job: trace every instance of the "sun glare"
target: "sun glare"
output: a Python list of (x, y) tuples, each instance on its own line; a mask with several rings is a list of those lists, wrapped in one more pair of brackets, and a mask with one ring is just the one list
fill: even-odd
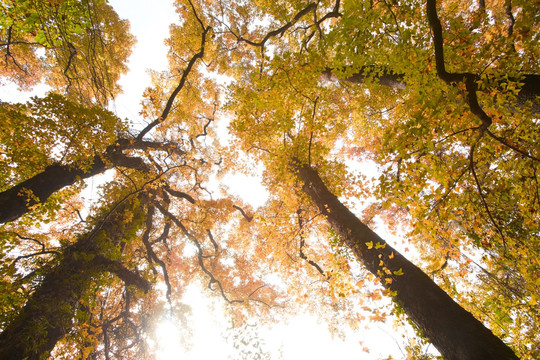
[(156, 337), (158, 350), (157, 351), (156, 358), (162, 360), (167, 360), (178, 359), (182, 357), (183, 351), (180, 340), (180, 331), (176, 325), (170, 320), (163, 320), (158, 326), (156, 330)]

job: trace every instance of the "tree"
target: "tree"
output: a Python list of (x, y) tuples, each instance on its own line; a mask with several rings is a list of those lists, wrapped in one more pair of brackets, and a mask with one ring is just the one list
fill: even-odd
[[(371, 209), (388, 209), (396, 223), (399, 215), (413, 226), (410, 237), (421, 245), (431, 257), (433, 273), (450, 258), (456, 262), (462, 275), (468, 266), (481, 271), (488, 299), (479, 307), (475, 296), (461, 297), (467, 307), (504, 336), (510, 332), (523, 356), (535, 356), (535, 335), (528, 333), (528, 338), (517, 335), (525, 322), (534, 329), (536, 312), (530, 305), (537, 297), (536, 280), (529, 275), (535, 266), (513, 266), (529, 250), (528, 259), (535, 259), (537, 222), (529, 211), (536, 213), (537, 186), (535, 173), (537, 146), (528, 136), (536, 131), (538, 68), (528, 61), (538, 55), (527, 29), (538, 27), (530, 4), (512, 2), (511, 7), (492, 3), (495, 24), (485, 20), (486, 8), (464, 8), (459, 4), (445, 1), (440, 7), (446, 15), (442, 26), (435, 3), (365, 2), (353, 3), (310, 3), (270, 10), (268, 32), (261, 27), (250, 34), (245, 27), (233, 25), (226, 16), (217, 17), (233, 39), (246, 44), (241, 68), (243, 73), (235, 85), (230, 108), (234, 113), (233, 128), (245, 150), (254, 153), (267, 164), (269, 185), (275, 188), (277, 179), (284, 177), (291, 156), (300, 158), (302, 163), (327, 167), (334, 161), (349, 161), (362, 155), (380, 162), (382, 173), (376, 193), (381, 201)], [(334, 164), (328, 172), (337, 173), (328, 180), (336, 184), (339, 193), (354, 197), (359, 188), (344, 183), (338, 176), (347, 176)], [(465, 254), (469, 245), (483, 254), (488, 266), (473, 263)], [(443, 274), (443, 286), (459, 297), (449, 277)], [(335, 86), (322, 81), (329, 80), (345, 79)], [(446, 14), (453, 14), (460, 10), (460, 19), (453, 19)], [(517, 290), (519, 284), (527, 283), (525, 293)], [(521, 319), (513, 325), (509, 313)], [(350, 82), (363, 84), (362, 88), (350, 86)], [(250, 15), (264, 11), (254, 7)], [(499, 49), (497, 56), (487, 49)], [(448, 72), (450, 66), (461, 70)]]
[[(353, 306), (361, 300), (365, 271), (353, 269), (357, 255), (385, 288), (380, 292), (394, 298), (422, 331), (448, 358), (489, 357), (516, 358), (512, 351), (468, 312), (480, 319), (523, 357), (535, 356), (538, 312), (534, 307), (538, 294), (535, 255), (538, 249), (537, 113), (538, 45), (533, 31), (539, 27), (535, 7), (528, 2), (466, 6), (454, 1), (434, 2), (365, 1), (353, 2), (180, 2), (176, 4), (183, 21), (171, 29), (170, 71), (153, 74), (154, 83), (145, 92), (142, 113), (150, 124), (131, 136), (121, 121), (92, 103), (103, 105), (115, 92), (115, 85), (91, 73), (100, 52), (90, 52), (79, 67), (72, 65), (78, 53), (48, 45), (58, 59), (48, 76), (58, 89), (68, 86), (68, 99), (54, 95), (22, 105), (2, 104), (1, 116), (11, 122), (8, 132), (2, 133), (2, 160), (10, 166), (0, 198), (3, 204), (1, 247), (3, 260), (2, 339), (15, 339), (16, 328), (36, 339), (38, 355), (80, 353), (82, 357), (139, 357), (148, 355), (142, 334), (153, 320), (130, 308), (135, 304), (153, 314), (177, 311), (183, 287), (198, 276), (227, 303), (248, 305), (234, 308), (235, 316), (265, 315), (283, 303), (278, 296), (333, 308), (334, 321), (362, 319)], [(22, 51), (33, 54), (42, 33), (61, 33), (65, 48), (79, 40), (79, 48), (92, 47), (92, 30), (78, 37), (77, 21), (70, 22), (47, 11), (63, 12), (83, 23), (102, 17), (111, 19), (111, 42), (123, 38), (114, 32), (124, 27), (106, 5), (97, 2), (90, 12), (71, 2), (24, 3), (26, 7), (3, 6), (3, 19), (16, 19), (4, 28), (7, 76), (22, 72)], [(241, 163), (248, 156), (265, 164), (264, 182), (272, 193), (266, 206), (254, 213), (233, 198), (209, 198), (204, 184), (216, 173), (250, 167)], [(415, 267), (363, 225), (332, 193), (349, 202), (375, 195), (377, 200), (365, 210), (366, 225), (372, 215), (385, 216), (391, 223), (411, 226), (407, 238), (422, 249), (424, 272)], [(114, 174), (90, 218), (78, 223), (76, 187), (80, 180), (114, 168)], [(226, 91), (234, 142), (230, 149), (221, 149), (212, 125), (220, 115), (222, 87), (212, 80), (216, 72), (233, 78)], [(353, 173), (359, 157), (378, 162), (382, 175), (373, 187)], [(426, 289), (456, 314), (437, 324), (432, 316), (441, 314), (435, 303), (411, 294), (408, 287)], [(147, 297), (129, 288), (131, 269), (142, 271), (138, 284), (146, 290), (147, 282), (162, 281), (167, 291), (160, 297), (153, 288)], [(96, 244), (91, 231), (108, 218), (114, 236)], [(280, 273), (286, 281), (288, 295), (264, 283), (268, 272)], [(46, 335), (35, 330), (27, 314), (41, 312), (51, 325)], [(482, 340), (454, 345), (453, 339), (470, 332), (460, 330), (470, 325)], [(71, 86), (77, 68), (98, 87)], [(459, 276), (473, 265), (481, 275), (462, 280)], [(55, 213), (61, 216), (46, 233), (39, 221), (50, 221)], [(47, 312), (47, 305), (64, 301), (65, 311)], [(458, 305), (427, 277), (427, 272), (464, 307)], [(475, 265), (464, 256), (470, 250), (484, 259)], [(380, 321), (385, 315), (375, 309), (369, 319)], [(67, 296), (61, 278), (77, 291)], [(479, 293), (457, 292), (455, 283)], [(320, 218), (326, 214), (335, 230), (329, 229)], [(305, 188), (311, 200), (301, 193), (301, 183), (312, 184)], [(36, 57), (28, 56), (28, 70), (34, 65)], [(316, 167), (324, 178), (324, 185), (311, 167)], [(305, 286), (315, 278), (318, 290)], [(91, 256), (78, 258), (81, 247)], [(75, 274), (68, 270), (74, 267), (85, 271)], [(52, 297), (46, 287), (59, 289)], [(114, 228), (130, 233), (117, 236)], [(27, 139), (38, 134), (34, 146)], [(14, 150), (26, 142), (23, 153)], [(36, 4), (47, 9), (41, 15)], [(350, 235), (346, 227), (359, 230)]]
[(305, 165), (295, 164), (295, 170), (305, 184), (303, 188), (345, 243), (368, 270), (377, 275), (392, 297), (435, 347), (448, 359), (518, 359), (514, 352), (470, 314), (456, 303), (421, 270), (374, 233), (343, 205), (326, 187), (315, 170)]
[[(237, 211), (230, 200), (217, 201), (205, 198), (204, 183), (220, 164), (214, 153), (204, 146), (215, 107), (212, 100), (203, 99), (191, 86), (186, 110), (197, 109), (192, 118), (182, 119), (176, 113), (174, 124), (191, 130), (183, 134), (175, 134), (175, 143), (144, 138), (150, 131), (160, 127), (171, 113), (181, 110), (176, 103), (196, 63), (203, 56), (208, 30), (192, 11), (185, 24), (187, 30), (195, 23), (195, 36), (199, 41), (177, 83), (164, 90), (170, 93), (162, 111), (160, 103), (148, 103), (145, 108), (160, 114), (135, 136), (127, 138), (125, 128), (119, 119), (101, 108), (84, 106), (54, 94), (27, 104), (3, 104), (3, 115), (10, 125), (2, 139), (7, 163), (12, 169), (5, 173), (7, 189), (1, 194), (5, 207), (1, 246), (4, 263), (2, 267), (4, 296), (1, 300), (3, 332), (0, 337), (2, 356), (8, 358), (44, 358), (53, 351), (55, 357), (77, 352), (84, 358), (91, 356), (145, 357), (145, 341), (140, 332), (147, 331), (149, 320), (143, 312), (130, 310), (134, 306), (148, 306), (151, 313), (166, 307), (173, 317), (184, 285), (201, 277), (209, 280), (208, 287), (230, 303), (257, 303), (252, 312), (272, 302), (276, 294), (254, 274), (245, 276), (238, 282), (236, 273), (253, 266), (240, 254), (230, 252), (221, 244), (214, 226), (230, 228)], [(122, 166), (109, 184), (91, 219), (83, 219), (73, 198), (74, 190), (59, 199), (59, 190), (114, 166)], [(155, 292), (145, 298), (132, 289), (133, 285), (147, 292), (158, 278), (166, 285), (165, 301)], [(41, 224), (56, 215), (59, 219), (51, 230), (40, 229)], [(189, 242), (196, 248), (195, 254), (183, 256), (183, 249)], [(131, 269), (147, 268), (143, 275)], [(28, 142), (21, 153), (14, 149)], [(48, 209), (44, 217), (37, 209)], [(81, 221), (77, 225), (75, 212)], [(183, 225), (187, 220), (194, 225)], [(117, 275), (120, 282), (109, 274)]]
[(0, 355), (6, 359), (18, 359), (22, 358), (37, 359), (47, 357), (59, 340), (66, 336), (73, 325), (73, 319), (80, 310), (81, 300), (88, 291), (92, 280), (96, 281), (103, 272), (114, 273), (125, 282), (126, 286), (133, 286), (145, 291), (150, 291), (150, 283), (135, 272), (127, 268), (118, 260), (109, 258), (116, 248), (130, 242), (144, 222), (144, 205), (141, 201), (141, 197), (133, 197), (122, 203), (113, 203), (114, 206), (103, 214), (101, 219), (91, 226), (86, 234), (62, 251), (61, 258), (46, 271), (41, 270), (44, 274), (40, 285), (29, 297), (21, 311), (9, 322), (0, 335)]
[(109, 100), (119, 93), (120, 89), (117, 82), (121, 74), (127, 70), (126, 63), (133, 40), (126, 21), (120, 20), (110, 5), (101, 0), (75, 1), (27, 1), (9, 0), (3, 2), (0, 15), (1, 31), (0, 49), (4, 63), (0, 74), (15, 82), (22, 88), (27, 89), (44, 80), (55, 89), (84, 104), (95, 104), (106, 105)]

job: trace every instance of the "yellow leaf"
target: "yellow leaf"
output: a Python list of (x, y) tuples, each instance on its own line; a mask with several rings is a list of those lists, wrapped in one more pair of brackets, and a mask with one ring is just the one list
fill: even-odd
[(394, 274), (395, 275), (400, 276), (404, 274), (402, 268), (401, 268), (398, 270), (393, 272)]
[(371, 242), (367, 242), (365, 243), (368, 248), (368, 249), (372, 249), (373, 247), (373, 241), (369, 241)]

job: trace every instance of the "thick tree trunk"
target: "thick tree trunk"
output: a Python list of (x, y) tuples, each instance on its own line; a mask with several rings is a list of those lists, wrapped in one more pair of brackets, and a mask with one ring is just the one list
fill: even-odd
[(28, 197), (27, 191), (31, 191), (33, 195), (42, 203), (46, 201), (52, 194), (67, 186), (72, 185), (79, 179), (83, 179), (88, 178), (105, 171), (107, 167), (100, 157), (96, 156), (93, 164), (88, 172), (65, 165), (49, 165), (44, 171), (25, 181), (15, 186), (0, 193), (0, 223), (12, 221), (26, 213), (33, 204), (34, 206), (37, 202)]
[(125, 223), (123, 217), (115, 215), (123, 210), (118, 209), (114, 214), (110, 214), (103, 220), (97, 223), (93, 230), (81, 238), (73, 245), (65, 249), (60, 262), (45, 275), (42, 282), (28, 300), (19, 313), (0, 335), (0, 359), (11, 360), (27, 359), (32, 360), (41, 360), (47, 358), (57, 343), (71, 330), (74, 318), (79, 306), (79, 301), (87, 291), (91, 283), (101, 272), (110, 272), (115, 274), (127, 284), (136, 286), (146, 291), (150, 290), (150, 284), (136, 273), (124, 267), (121, 262), (108, 259), (101, 254), (99, 246), (105, 243), (109, 246), (118, 246), (124, 238), (126, 233), (133, 232), (133, 223)]
[[(148, 170), (148, 168), (141, 158), (133, 157), (128, 157), (121, 152), (122, 147), (118, 146), (109, 146), (104, 155), (95, 155), (90, 169), (84, 170), (78, 167), (56, 164), (46, 167), (44, 171), (21, 183), (0, 193), (0, 224), (15, 220), (29, 211), (30, 207), (38, 203), (43, 203), (54, 193), (67, 186), (75, 184), (78, 180), (88, 178), (101, 173), (114, 166), (120, 166), (142, 170)], [(32, 197), (28, 197), (28, 191), (31, 191)], [(35, 201), (36, 197), (39, 201)]]
[(395, 293), (394, 299), (402, 308), (407, 315), (447, 360), (501, 360), (518, 359), (514, 352), (481, 323), (459, 305), (430, 279), (425, 273), (405, 258), (365, 225), (336, 198), (326, 187), (315, 170), (308, 166), (296, 166), (296, 171), (305, 184), (304, 189), (345, 243), (370, 272), (380, 277), (382, 284)]
[(78, 306), (78, 301), (89, 286), (91, 280), (97, 273), (97, 267), (90, 262), (84, 260), (88, 253), (88, 249), (81, 243), (67, 250), (65, 255), (60, 264), (47, 274), (39, 287), (32, 295), (16, 318), (4, 330), (0, 335), (0, 359), (15, 360), (21, 359), (38, 360), (47, 358), (57, 342), (65, 336), (72, 326), (72, 322)]

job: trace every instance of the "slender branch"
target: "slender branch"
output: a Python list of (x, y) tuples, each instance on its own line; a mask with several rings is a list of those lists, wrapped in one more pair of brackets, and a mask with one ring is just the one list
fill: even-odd
[(445, 260), (444, 262), (439, 268), (434, 270), (430, 272), (430, 277), (431, 275), (432, 279), (435, 274), (440, 272), (444, 270), (448, 265), (448, 261), (450, 257), (450, 252), (447, 251), (446, 255), (445, 256)]
[(310, 3), (309, 5), (297, 13), (292, 20), (287, 22), (286, 24), (275, 30), (268, 32), (262, 40), (258, 41), (254, 41), (250, 40), (238, 35), (231, 31), (232, 34), (236, 37), (238, 41), (244, 42), (252, 46), (264, 48), (265, 44), (270, 38), (278, 36), (284, 33), (296, 23), (304, 16), (310, 12), (317, 8), (317, 3)]
[(488, 135), (502, 144), (527, 158), (537, 161), (540, 161), (540, 158), (534, 157), (536, 156), (531, 155), (525, 151), (520, 149), (517, 147), (509, 143), (502, 138), (495, 135), (490, 131), (486, 129), (486, 132)]
[(153, 220), (155, 212), (155, 206), (149, 206), (147, 212), (148, 213), (145, 224), (146, 228), (144, 234), (143, 232), (142, 241), (145, 246), (150, 262), (154, 262), (160, 265), (162, 270), (165, 283), (167, 288), (166, 295), (168, 302), (172, 306), (171, 296), (172, 290), (170, 279), (168, 273), (166, 264), (160, 259), (154, 251), (151, 244), (149, 240), (151, 231), (153, 226)]
[(320, 20), (315, 23), (319, 26), (320, 26), (320, 24), (330, 18), (335, 18), (342, 17), (342, 15), (339, 11), (340, 7), (340, 0), (336, 0), (334, 7), (331, 12), (328, 13), (323, 16)]
[(235, 205), (232, 206), (232, 207), (240, 212), (245, 219), (249, 222), (251, 222), (253, 220), (253, 216), (248, 216), (246, 212), (239, 206)]
[(504, 235), (501, 229), (498, 224), (495, 220), (489, 208), (486, 200), (483, 193), (480, 182), (476, 173), (474, 162), (474, 152), (476, 143), (471, 146), (469, 156), (469, 160), (470, 164), (469, 167), (470, 169), (476, 184), (478, 193), (480, 197), (485, 210), (491, 222), (496, 229), (499, 234), (501, 238), (503, 243), (504, 253), (506, 253), (506, 240)]
[[(513, 34), (514, 27), (515, 23), (515, 19), (513, 15), (512, 10), (511, 0), (506, 0), (506, 7), (505, 12), (508, 17), (510, 24), (507, 30), (507, 33), (510, 38)], [(513, 43), (512, 43), (511, 47), (515, 50)]]
[(168, 251), (169, 249), (167, 242), (171, 226), (171, 222), (170, 221), (166, 221), (162, 232), (159, 237), (155, 239), (152, 243), (152, 244), (160, 242), (163, 242), (167, 249)]
[(295, 15), (292, 20), (288, 22), (279, 28), (274, 30), (267, 33), (262, 40), (251, 40), (247, 39), (240, 35), (235, 34), (232, 30), (228, 29), (236, 38), (240, 42), (244, 42), (252, 46), (259, 47), (263, 50), (267, 41), (271, 39), (272, 37), (276, 37), (285, 33), (289, 29), (302, 19), (306, 15), (313, 11), (314, 15), (314, 25), (320, 30), (320, 24), (330, 18), (335, 18), (343, 16), (339, 11), (340, 4), (340, 0), (337, 0), (332, 11), (324, 15), (321, 19), (317, 20), (316, 12), (319, 2), (313, 2), (309, 4)]
[(217, 284), (222, 297), (229, 303), (241, 303), (245, 301), (241, 300), (232, 300), (228, 298), (226, 294), (220, 281), (215, 278), (211, 271), (208, 270), (204, 264), (204, 256), (201, 244), (187, 229), (183, 224), (176, 216), (171, 213), (160, 204), (156, 203), (156, 207), (160, 212), (171, 220), (177, 227), (181, 229), (185, 236), (193, 242), (197, 249), (197, 255), (199, 267), (210, 279), (208, 286), (212, 291), (212, 284)]
[(25, 69), (19, 64), (15, 58), (15, 56), (11, 53), (10, 48), (12, 33), (12, 26), (9, 26), (8, 31), (8, 38), (6, 44), (6, 52), (5, 56), (6, 68), (8, 65), (8, 58), (11, 58), (16, 67), (20, 70), (26, 75), (28, 75), (28, 73), (27, 69)]
[(470, 127), (472, 128), (468, 128), (453, 132), (454, 133), (449, 134), (443, 138), (436, 141), (435, 142), (434, 144), (437, 144), (445, 141), (449, 138), (456, 135), (469, 131), (478, 129), (478, 127)]
[(121, 150), (131, 149), (144, 150), (159, 150), (164, 151), (168, 153), (173, 153), (183, 157), (186, 153), (185, 151), (179, 148), (177, 143), (173, 142), (149, 141), (120, 138), (115, 141), (117, 145), (116, 149)]
[(439, 206), (448, 196), (454, 189), (456, 187), (460, 180), (464, 175), (470, 167), (470, 163), (469, 166), (464, 168), (458, 177), (453, 181), (452, 185), (449, 186), (448, 189), (443, 196), (435, 201), (432, 206), (430, 210), (431, 211)]
[(66, 89), (65, 88), (66, 93), (67, 93), (72, 85), (72, 79), (69, 75), (68, 72), (72, 64), (73, 59), (77, 53), (77, 50), (72, 43), (68, 41), (67, 43), (70, 54), (68, 60), (67, 64), (63, 72), (65, 77), (66, 77), (68, 83)]
[(190, 74), (196, 62), (200, 59), (202, 59), (205, 53), (205, 47), (207, 39), (207, 35), (212, 28), (209, 26), (205, 27), (200, 20), (195, 11), (195, 15), (197, 19), (201, 24), (203, 31), (201, 37), (201, 42), (200, 49), (190, 60), (186, 68), (183, 72), (180, 80), (178, 86), (174, 90), (170, 96), (162, 113), (160, 117), (155, 120), (145, 127), (137, 136), (136, 140), (142, 140), (145, 135), (155, 127), (166, 120), (171, 110), (173, 103), (177, 96), (180, 91), (184, 86), (187, 80), (188, 75)]
[(17, 256), (10, 265), (11, 267), (15, 266), (18, 261), (36, 256), (48, 254), (61, 255), (60, 252), (53, 250), (44, 250), (42, 251), (36, 252), (29, 254)]
[(21, 240), (28, 240), (33, 242), (37, 244), (41, 247), (41, 251), (45, 251), (46, 249), (46, 248), (45, 244), (38, 240), (34, 238), (23, 236), (16, 232), (12, 231), (8, 232), (11, 233), (18, 237)]
[(322, 269), (316, 262), (308, 258), (303, 251), (303, 248), (305, 244), (305, 240), (303, 236), (303, 220), (301, 216), (302, 209), (298, 209), (296, 213), (297, 213), (297, 217), (299, 229), (300, 244), (299, 249), (299, 256), (309, 264), (315, 268), (320, 274), (324, 276), (328, 279), (330, 278)]
[(210, 229), (206, 229), (208, 236), (212, 243), (214, 247), (215, 255), (216, 256), (218, 255), (219, 247), (213, 236), (213, 235)]

